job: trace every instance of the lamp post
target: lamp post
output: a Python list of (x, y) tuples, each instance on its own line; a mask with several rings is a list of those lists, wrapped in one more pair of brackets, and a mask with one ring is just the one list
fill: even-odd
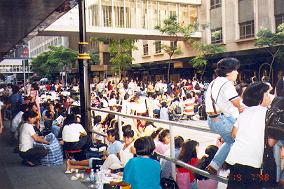
[(81, 123), (84, 127), (89, 129), (90, 127), (90, 120), (91, 116), (90, 111), (88, 106), (90, 105), (89, 87), (88, 74), (88, 61), (90, 58), (89, 54), (86, 51), (86, 45), (88, 44), (86, 41), (86, 29), (85, 8), (85, 0), (76, 0), (78, 1), (79, 13), (79, 40), (80, 38), (79, 47), (79, 53), (78, 57), (79, 67), (79, 81), (80, 97), (81, 117)]

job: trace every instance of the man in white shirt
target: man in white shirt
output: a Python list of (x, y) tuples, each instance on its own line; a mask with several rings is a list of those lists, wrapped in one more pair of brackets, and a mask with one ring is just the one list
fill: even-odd
[(236, 90), (234, 84), (237, 78), (239, 65), (240, 64), (238, 60), (233, 58), (225, 58), (220, 60), (217, 64), (217, 68), (215, 72), (218, 77), (210, 83), (207, 90), (205, 99), (206, 111), (208, 115), (208, 124), (210, 129), (220, 135), (224, 140), (224, 144), (220, 148), (213, 159), (210, 164), (207, 168), (207, 171), (212, 174), (217, 174), (217, 170), (222, 166), (230, 150), (231, 145), (234, 141), (232, 134), (236, 129), (234, 125), (239, 115), (243, 108), (240, 103), (240, 99)]
[(243, 113), (240, 114), (238, 122), (239, 124), (238, 130), (234, 144), (233, 144), (226, 160), (226, 162), (230, 164), (230, 172), (229, 177), (228, 188), (240, 188), (244, 189), (257, 188), (262, 188), (259, 184), (262, 178), (261, 176), (260, 169), (262, 165), (264, 148), (264, 143), (265, 123), (267, 108), (270, 105), (271, 101), (269, 93), (270, 89), (269, 85), (263, 82), (256, 82), (249, 85), (244, 92), (243, 97), (243, 103), (247, 106)]

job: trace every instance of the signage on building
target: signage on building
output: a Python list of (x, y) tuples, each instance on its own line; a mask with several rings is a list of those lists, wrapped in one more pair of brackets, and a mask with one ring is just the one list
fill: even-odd
[(183, 62), (175, 62), (174, 64), (174, 68), (183, 68), (184, 67)]

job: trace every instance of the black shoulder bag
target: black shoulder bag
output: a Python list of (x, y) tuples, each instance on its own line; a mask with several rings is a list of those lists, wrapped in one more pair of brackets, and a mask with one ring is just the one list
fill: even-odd
[(273, 151), (273, 147), (270, 147), (268, 143), (268, 139), (267, 122), (265, 128), (264, 143), (264, 147), (263, 160), (261, 168), (261, 172), (259, 177), (261, 184), (262, 182), (263, 187), (272, 187), (276, 185), (276, 174), (277, 167), (276, 169), (276, 164)]

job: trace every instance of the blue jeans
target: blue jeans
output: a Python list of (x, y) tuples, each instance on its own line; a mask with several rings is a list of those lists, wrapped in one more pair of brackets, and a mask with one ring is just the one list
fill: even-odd
[(235, 118), (231, 116), (219, 115), (218, 117), (214, 118), (212, 118), (208, 117), (208, 124), (210, 129), (214, 132), (218, 134), (223, 138), (224, 142), (215, 155), (213, 159), (210, 164), (215, 170), (217, 170), (222, 166), (226, 159), (229, 153), (231, 146), (234, 142), (234, 140), (231, 135), (232, 130), (236, 121), (236, 119)]
[(280, 158), (281, 147), (283, 147), (284, 145), (284, 140), (279, 140), (274, 146), (274, 156), (276, 164), (277, 170), (277, 181), (278, 183), (281, 178), (282, 180), (281, 175), (281, 171), (282, 173), (281, 166), (281, 156)]

